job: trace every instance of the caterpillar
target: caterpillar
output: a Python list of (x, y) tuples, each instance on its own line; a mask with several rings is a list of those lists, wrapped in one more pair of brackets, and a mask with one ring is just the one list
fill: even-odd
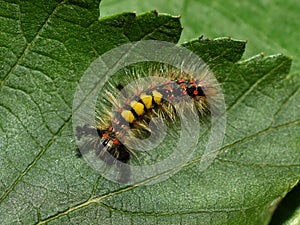
[[(102, 110), (96, 117), (94, 126), (87, 124), (76, 127), (76, 136), (79, 141), (84, 137), (89, 137), (80, 153), (85, 154), (94, 149), (95, 156), (103, 161), (108, 165), (113, 165), (116, 161), (127, 164), (132, 157), (136, 155), (136, 151), (134, 149), (137, 145), (134, 140), (143, 138), (158, 130), (154, 129), (160, 124), (155, 124), (150, 128), (149, 123), (156, 117), (172, 123), (179, 119), (176, 115), (183, 107), (195, 107), (200, 116), (209, 114), (209, 110), (207, 98), (212, 96), (217, 95), (217, 88), (207, 81), (203, 80), (209, 72), (205, 69), (202, 69), (200, 74), (193, 75), (182, 71), (176, 68), (164, 68), (152, 69), (146, 72), (147, 80), (142, 82), (135, 81), (124, 88), (122, 85), (111, 82), (108, 89), (102, 95)], [(129, 178), (128, 171), (122, 172), (123, 168), (120, 168), (120, 181), (126, 183)], [(139, 78), (141, 71), (130, 71), (128, 75), (132, 78)], [(116, 97), (116, 92), (122, 92)], [(188, 104), (192, 101), (192, 105)]]

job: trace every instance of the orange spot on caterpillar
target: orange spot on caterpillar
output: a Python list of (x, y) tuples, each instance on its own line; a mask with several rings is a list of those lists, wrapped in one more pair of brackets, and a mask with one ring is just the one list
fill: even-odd
[(125, 103), (126, 105), (130, 105), (131, 101), (131, 100), (132, 99), (128, 98)]
[(116, 138), (114, 138), (113, 141), (114, 144), (117, 145), (119, 144), (119, 140)]
[(103, 134), (102, 137), (106, 139), (110, 136), (109, 135), (107, 132)]
[(149, 88), (151, 90), (155, 89), (156, 86), (154, 85), (150, 85)]
[(142, 91), (139, 90), (136, 92), (136, 96), (140, 96), (142, 92)]
[(172, 91), (173, 89), (171, 85), (169, 85), (165, 88), (169, 91)]
[(176, 82), (180, 83), (184, 83), (186, 81), (182, 78), (181, 78)]

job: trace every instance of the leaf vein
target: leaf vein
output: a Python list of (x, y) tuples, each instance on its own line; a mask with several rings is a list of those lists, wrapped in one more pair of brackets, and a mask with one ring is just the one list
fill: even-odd
[(267, 73), (263, 75), (263, 76), (256, 80), (256, 82), (251, 85), (245, 92), (236, 99), (234, 103), (227, 108), (227, 112), (231, 110), (243, 101), (260, 83), (261, 82), (274, 71), (278, 70), (284, 63), (285, 62), (282, 62), (279, 64)]
[(20, 64), (26, 55), (29, 51), (31, 46), (39, 36), (40, 34), (40, 33), (48, 23), (48, 22), (52, 17), (61, 5), (62, 5), (68, 0), (64, 0), (60, 2), (49, 15), (42, 27), (39, 30), (33, 38), (31, 42), (27, 43), (26, 47), (25, 48), (20, 56), (12, 66), (8, 72), (4, 77), (2, 81), (1, 83), (0, 81), (0, 90), (4, 86), (6, 82), (19, 64)]
[[(37, 155), (32, 161), (14, 181), (6, 190), (0, 198), (0, 203), (4, 201), (9, 195), (17, 185), (22, 179), (34, 166), (37, 162), (56, 139), (62, 132), (67, 125), (71, 120), (71, 116), (69, 116), (69, 117), (66, 121), (58, 130), (52, 137), (48, 142), (41, 150)], [(33, 136), (32, 138), (34, 139)]]

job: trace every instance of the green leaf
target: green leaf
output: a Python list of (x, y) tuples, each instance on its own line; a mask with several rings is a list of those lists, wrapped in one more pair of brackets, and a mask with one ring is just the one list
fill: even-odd
[(32, 3), (31, 1), (1, 1), (0, 6), (0, 138), (1, 179), (0, 188), (0, 215), (6, 215), (2, 219), (3, 224), (156, 224), (268, 224), (275, 204), (292, 187), (299, 181), (300, 171), (299, 135), (300, 131), (299, 89), (300, 79), (297, 74), (287, 75), (291, 64), (291, 59), (283, 55), (276, 55), (265, 57), (259, 55), (244, 61), (240, 61), (245, 47), (245, 42), (225, 38), (211, 40), (199, 39), (183, 45), (203, 58), (209, 64), (222, 86), (227, 106), (227, 136), (213, 164), (201, 174), (198, 171), (200, 156), (196, 155), (181, 171), (166, 181), (149, 186), (139, 184), (132, 186), (121, 186), (104, 179), (83, 161), (75, 157), (75, 145), (71, 121), (71, 109), (74, 91), (80, 78), (91, 62), (106, 51), (125, 43), (147, 39), (157, 39), (176, 43), (180, 37), (181, 29), (179, 18), (150, 12), (136, 16), (134, 13), (125, 13), (98, 20), (98, 1), (41, 1)]

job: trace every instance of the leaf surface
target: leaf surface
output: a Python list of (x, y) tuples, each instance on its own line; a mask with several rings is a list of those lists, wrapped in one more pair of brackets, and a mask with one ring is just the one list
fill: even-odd
[(75, 157), (75, 145), (71, 121), (71, 109), (74, 92), (80, 78), (90, 63), (103, 53), (115, 47), (128, 42), (150, 39), (157, 39), (176, 43), (179, 39), (182, 29), (178, 18), (153, 12), (145, 13), (137, 16), (133, 13), (124, 13), (98, 20), (98, 1), (41, 1), (33, 3), (26, 1), (1, 1), (0, 6), (0, 89), (0, 151), (1, 164), (0, 203), (0, 214), (5, 216), (2, 220), (2, 224), (98, 224), (268, 224), (274, 205), (278, 199), (297, 183), (300, 174), (299, 131), (300, 112), (299, 107), (299, 75), (287, 75), (291, 64), (291, 59), (283, 55), (264, 56), (260, 55), (240, 62), (246, 42), (229, 39), (197, 40), (183, 44), (201, 57), (209, 64), (222, 86), (227, 106), (227, 130), (224, 145), (218, 150), (218, 156), (211, 166), (201, 174), (198, 169), (201, 157), (196, 154), (190, 163), (183, 167), (180, 172), (164, 182), (149, 186), (138, 184), (134, 186), (122, 186), (105, 180), (84, 162)]

